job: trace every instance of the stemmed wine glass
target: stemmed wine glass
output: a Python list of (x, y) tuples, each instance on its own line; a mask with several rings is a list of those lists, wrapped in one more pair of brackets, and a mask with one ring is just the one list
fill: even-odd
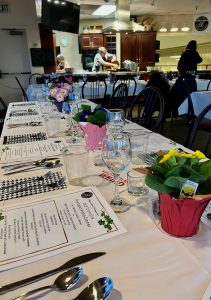
[(124, 119), (124, 111), (121, 109), (109, 109), (107, 113), (108, 131), (110, 133), (113, 135), (115, 135), (121, 132), (125, 124)]
[(111, 205), (115, 212), (119, 213), (127, 211), (131, 207), (125, 200), (120, 198), (118, 184), (119, 177), (121, 171), (125, 170), (130, 163), (132, 158), (132, 153), (130, 139), (127, 134), (120, 133), (115, 135), (108, 134), (103, 141), (102, 146), (102, 157), (103, 161), (108, 168), (113, 174), (115, 179), (115, 195), (112, 201), (111, 200)]

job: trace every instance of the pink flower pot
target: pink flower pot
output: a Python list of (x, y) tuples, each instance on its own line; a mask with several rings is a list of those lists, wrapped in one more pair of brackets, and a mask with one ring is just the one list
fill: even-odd
[(106, 134), (106, 129), (107, 131), (106, 125), (104, 125), (101, 127), (98, 126), (90, 123), (83, 122), (79, 124), (80, 128), (83, 130), (86, 142), (86, 148), (89, 150), (100, 149), (102, 145), (102, 142)]
[(201, 216), (207, 205), (211, 199), (211, 197), (204, 195), (204, 198), (201, 200), (196, 200), (190, 197), (188, 198), (177, 199), (173, 199), (170, 194), (164, 194), (160, 193), (160, 206), (161, 226), (164, 231), (174, 236), (179, 237), (190, 237), (197, 233), (198, 228)]

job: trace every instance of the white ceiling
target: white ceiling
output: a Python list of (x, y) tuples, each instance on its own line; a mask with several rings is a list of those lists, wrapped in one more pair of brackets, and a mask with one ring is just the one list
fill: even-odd
[[(131, 15), (135, 16), (166, 15), (178, 14), (181, 15), (194, 14), (211, 13), (211, 0), (130, 0), (131, 6), (130, 4), (130, 9)], [(99, 18), (90, 14), (99, 6), (103, 4), (114, 4), (116, 0), (73, 0), (71, 1), (69, 0), (67, 1), (80, 3), (81, 7), (81, 16), (80, 14), (81, 19), (94, 19)], [(40, 15), (41, 0), (35, 0), (37, 5), (38, 11), (38, 15)], [(112, 18), (112, 15), (108, 16)]]

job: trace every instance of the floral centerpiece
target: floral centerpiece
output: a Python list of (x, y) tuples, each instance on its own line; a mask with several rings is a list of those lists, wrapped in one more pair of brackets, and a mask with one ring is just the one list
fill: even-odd
[(103, 138), (105, 137), (107, 128), (106, 127), (106, 117), (107, 113), (105, 109), (99, 105), (94, 108), (93, 112), (91, 106), (87, 105), (81, 105), (81, 110), (72, 118), (77, 122), (78, 122), (81, 129), (83, 130), (86, 142), (86, 146), (88, 150), (93, 150), (97, 148), (101, 148)]
[(206, 206), (211, 199), (211, 160), (205, 160), (205, 155), (198, 150), (193, 153), (180, 152), (174, 149), (172, 149), (167, 153), (160, 152), (155, 162), (152, 166), (139, 169), (146, 174), (145, 181), (149, 187), (159, 192), (160, 204), (161, 226), (165, 231), (173, 235), (182, 237), (194, 235), (197, 231), (200, 218)]
[(68, 100), (70, 95), (72, 91), (72, 88), (71, 81), (67, 82), (59, 81), (60, 80), (48, 84), (49, 91), (49, 95), (48, 97), (50, 101), (54, 103), (59, 111), (62, 112), (62, 110), (63, 102)]

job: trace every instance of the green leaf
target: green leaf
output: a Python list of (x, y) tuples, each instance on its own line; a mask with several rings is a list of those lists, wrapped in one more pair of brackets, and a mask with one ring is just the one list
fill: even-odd
[(191, 168), (191, 167), (184, 165), (181, 167), (179, 167), (179, 166), (170, 171), (166, 174), (166, 178), (168, 178), (172, 176), (177, 176), (185, 178), (198, 183), (202, 182), (207, 179), (206, 178)]
[(148, 169), (153, 171), (156, 175), (160, 175), (161, 177), (165, 177), (165, 176), (168, 172), (169, 171), (164, 168), (160, 166), (156, 165), (153, 166), (149, 167), (148, 168)]
[(204, 182), (200, 183), (197, 190), (197, 194), (201, 194), (205, 195), (207, 194), (211, 194), (211, 180), (209, 179), (208, 179)]
[(91, 106), (89, 105), (82, 104), (81, 107), (81, 109), (87, 111), (91, 112)]
[(176, 191), (173, 189), (165, 185), (164, 182), (163, 178), (159, 177), (161, 176), (153, 175), (146, 175), (145, 180), (146, 185), (154, 190), (156, 190), (158, 192), (167, 193), (165, 194), (170, 194)]
[(211, 160), (210, 160), (203, 162), (199, 164), (199, 171), (198, 171), (203, 177), (207, 179), (207, 178), (211, 176)]
[(97, 119), (95, 115), (90, 115), (89, 117), (88, 115), (87, 122), (93, 123), (91, 124), (96, 124), (97, 123)]
[(170, 187), (178, 190), (179, 191), (180, 191), (183, 185), (188, 179), (188, 178), (181, 177), (177, 176), (170, 176), (172, 177), (168, 177), (165, 181), (164, 184)]

